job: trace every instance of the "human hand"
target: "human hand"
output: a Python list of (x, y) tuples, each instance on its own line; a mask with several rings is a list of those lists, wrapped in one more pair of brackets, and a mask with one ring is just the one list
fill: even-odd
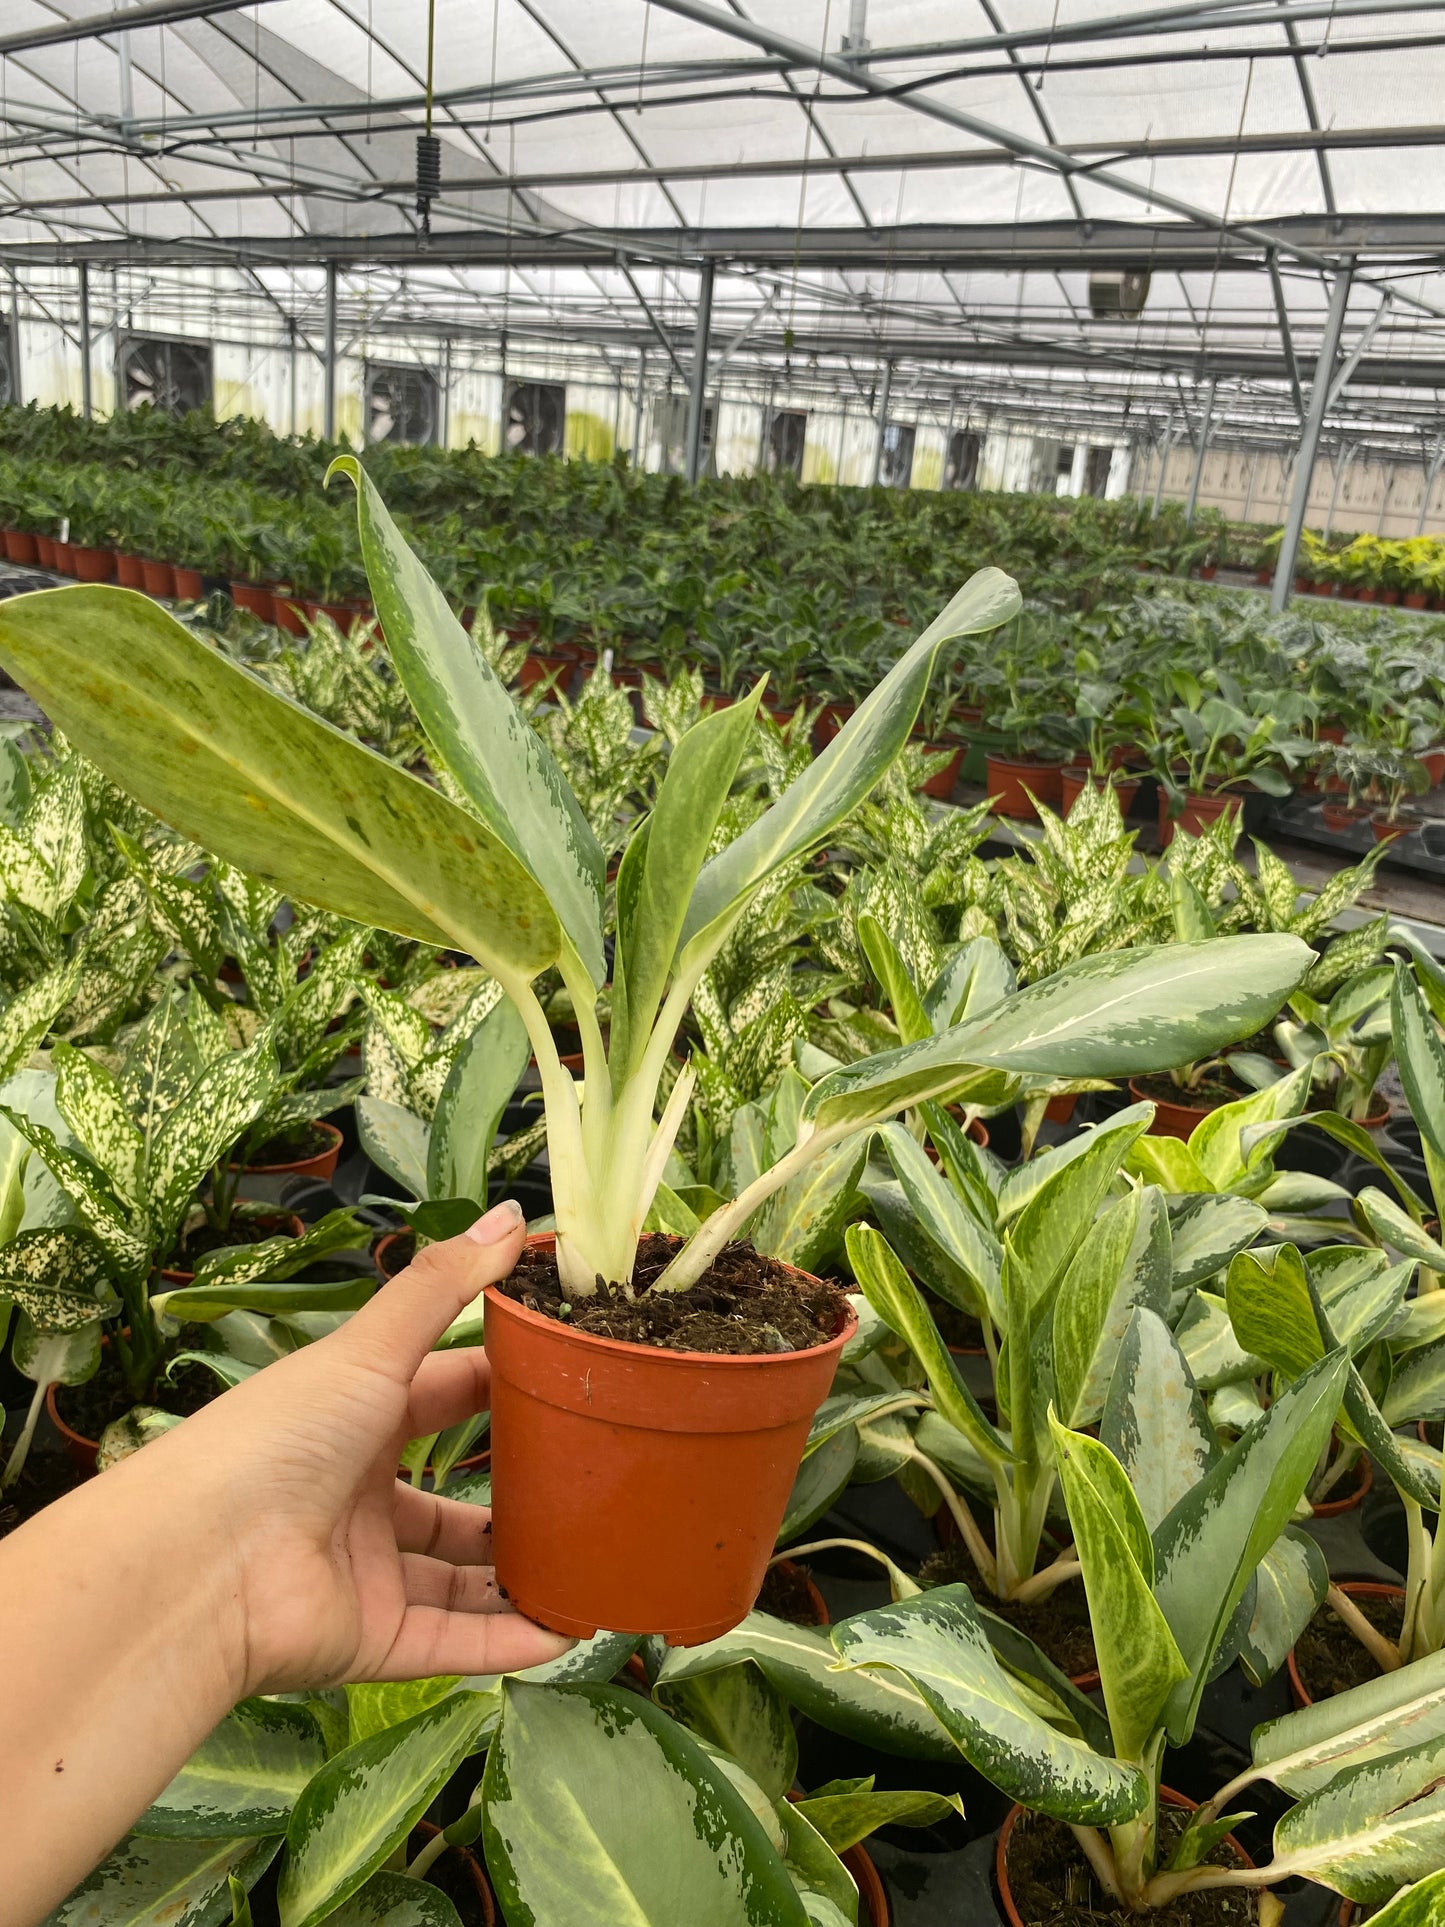
[(399, 1484), (395, 1472), (405, 1442), (459, 1421), (490, 1404), (490, 1370), (480, 1347), (431, 1353), (435, 1340), (485, 1286), (506, 1276), (518, 1260), (525, 1228), (521, 1211), (509, 1201), (495, 1207), (460, 1237), (427, 1247), (340, 1329), (267, 1367), (125, 1462), (169, 1499), (196, 1473), (217, 1507), (231, 1606), (238, 1614), (241, 1647), (236, 1696), (359, 1681), (518, 1670), (558, 1656), (573, 1643), (522, 1618), (499, 1596), (490, 1560), (489, 1511)]

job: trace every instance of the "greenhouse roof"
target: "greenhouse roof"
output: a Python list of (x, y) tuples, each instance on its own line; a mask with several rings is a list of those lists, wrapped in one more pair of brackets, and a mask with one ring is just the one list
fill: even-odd
[[(1215, 377), (1292, 416), (1322, 333), (1334, 271), (1354, 265), (1343, 345), (1356, 409), (1390, 387), (1389, 414), (1428, 432), (1445, 375), (1445, 210), (1439, 190), (1445, 22), (1436, 0), (1187, 0), (718, 0), (435, 0), (431, 121), (442, 151), (427, 235), (416, 208), (417, 140), (427, 121), (428, 8), (424, 0), (154, 0), (100, 11), (93, 0), (7, 0), (0, 29), (0, 256), (13, 265), (58, 270), (83, 258), (147, 277), (150, 294), (195, 267), (217, 269), (215, 300), (261, 302), (306, 325), (327, 261), (344, 268), (347, 315), (370, 328), (560, 336), (688, 360), (701, 263), (715, 264), (712, 350), (754, 367), (780, 355), (989, 369), (1025, 393), (1032, 369), (1078, 367), (1167, 400), (1178, 380)], [(1150, 276), (1142, 307), (1101, 315), (1122, 272)]]

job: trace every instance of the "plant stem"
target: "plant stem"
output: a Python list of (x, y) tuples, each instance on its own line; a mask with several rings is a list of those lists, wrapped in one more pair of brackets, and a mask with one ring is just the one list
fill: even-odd
[(14, 1445), (0, 1481), (0, 1490), (8, 1490), (18, 1479), (25, 1465), (48, 1387), (48, 1381), (37, 1380), (24, 1425)]
[[(936, 1484), (953, 1517), (961, 1537), (980, 1575), (993, 1591), (998, 1592), (998, 1563), (990, 1550), (966, 1502), (956, 1491), (940, 1467), (911, 1442), (905, 1448), (890, 1440), (890, 1445), (918, 1464)], [(859, 1424), (860, 1433), (866, 1429), (866, 1425)]]
[(1075, 1824), (1070, 1827), (1100, 1885), (1111, 1899), (1122, 1902), (1124, 1898), (1112, 1849), (1106, 1837), (1097, 1827)]
[(1061, 1585), (1074, 1578), (1081, 1576), (1082, 1567), (1079, 1561), (1070, 1556), (1071, 1551), (1060, 1555), (1050, 1566), (1021, 1582), (1008, 1596), (1012, 1602), (1023, 1603), (1040, 1600), (1050, 1595)]
[(405, 1870), (408, 1877), (422, 1880), (451, 1844), (447, 1839), (445, 1830), (438, 1830), (421, 1848)]
[[(1399, 1670), (1402, 1664), (1402, 1653), (1375, 1628), (1350, 1598), (1335, 1585), (1330, 1584), (1325, 1600), (1329, 1607), (1376, 1661), (1384, 1673)], [(1408, 1632), (1409, 1620), (1407, 1612), (1406, 1627)]]

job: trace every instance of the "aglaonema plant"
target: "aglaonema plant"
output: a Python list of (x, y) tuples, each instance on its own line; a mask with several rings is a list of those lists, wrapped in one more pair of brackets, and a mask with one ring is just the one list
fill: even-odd
[[(262, 688), (147, 599), (123, 590), (71, 589), (11, 600), (0, 619), (0, 657), (65, 732), (119, 782), (227, 861), (354, 921), (468, 952), (502, 984), (526, 1028), (543, 1082), (561, 1283), (576, 1299), (593, 1296), (600, 1281), (629, 1288), (634, 1254), (694, 1082), (684, 1069), (658, 1118), (656, 1099), (673, 1039), (698, 979), (774, 869), (820, 842), (870, 790), (907, 741), (936, 659), (955, 638), (997, 627), (1020, 606), (1016, 586), (996, 569), (981, 570), (903, 655), (824, 753), (742, 834), (710, 856), (711, 834), (738, 772), (762, 689), (698, 723), (675, 745), (651, 812), (634, 828), (620, 862), (609, 1039), (596, 1015), (603, 982), (603, 850), (558, 769), (399, 532), (357, 461), (335, 463), (358, 487), (362, 550), (396, 670), (459, 803)], [(1000, 1102), (1014, 1072), (1127, 1073), (1177, 1062), (1181, 1032), (1208, 1049), (1255, 1028), (1297, 982), (1311, 954), (1294, 938), (1264, 937), (1089, 959), (977, 1021), (840, 1069), (814, 1086), (802, 1108), (796, 1143), (779, 1162), (710, 1214), (653, 1287), (686, 1289), (774, 1192), (831, 1145), (913, 1103), (966, 1090)], [(585, 1069), (580, 1083), (562, 1067), (535, 985), (550, 969), (560, 973), (581, 1031)]]

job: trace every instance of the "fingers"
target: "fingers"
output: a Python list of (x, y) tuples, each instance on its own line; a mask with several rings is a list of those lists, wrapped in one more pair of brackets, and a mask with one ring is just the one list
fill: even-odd
[(384, 1660), (368, 1677), (378, 1681), (410, 1680), (447, 1674), (465, 1677), (519, 1671), (562, 1656), (576, 1642), (544, 1630), (503, 1604), (500, 1609), (481, 1614), (453, 1612), (434, 1606), (408, 1605), (396, 1638)]
[(417, 1438), (439, 1431), (490, 1407), (490, 1366), (481, 1347), (470, 1346), (429, 1355), (420, 1365), (412, 1381), (407, 1423), (409, 1437)]
[(409, 1266), (381, 1289), (335, 1336), (355, 1358), (401, 1383), (409, 1384), (434, 1343), (451, 1321), (489, 1285), (508, 1275), (517, 1262), (525, 1232), (525, 1220), (518, 1204), (504, 1199), (461, 1236), (422, 1248)]
[(435, 1607), (456, 1615), (493, 1613), (508, 1610), (506, 1601), (500, 1595), (492, 1566), (453, 1564), (444, 1559), (406, 1552), (401, 1559), (402, 1576), (407, 1607)]
[(397, 1548), (404, 1554), (420, 1554), (460, 1566), (489, 1566), (491, 1562), (490, 1510), (428, 1493), (398, 1482), (393, 1519)]

